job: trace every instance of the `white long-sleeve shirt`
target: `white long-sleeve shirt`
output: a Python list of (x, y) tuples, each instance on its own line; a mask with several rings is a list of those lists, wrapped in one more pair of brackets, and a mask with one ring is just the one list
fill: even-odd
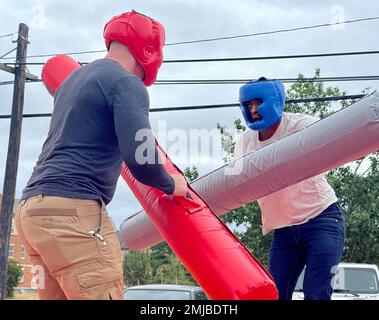
[[(318, 215), (333, 203), (338, 201), (334, 191), (327, 181), (323, 173), (280, 190), (257, 200), (261, 209), (262, 217), (262, 231), (264, 235), (272, 230), (292, 225), (305, 223), (310, 219)], [(259, 141), (259, 132), (248, 129), (241, 135), (236, 144), (234, 157), (238, 158), (251, 151), (255, 150), (318, 121), (318, 118), (302, 114), (288, 113), (284, 113), (280, 125), (272, 137), (264, 141)]]

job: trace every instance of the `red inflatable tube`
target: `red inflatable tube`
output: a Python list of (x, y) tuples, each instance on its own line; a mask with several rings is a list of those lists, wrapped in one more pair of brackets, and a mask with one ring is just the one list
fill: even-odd
[[(278, 300), (277, 290), (271, 276), (259, 262), (240, 242), (218, 217), (211, 211), (203, 201), (193, 190), (189, 190), (190, 199), (183, 197), (173, 198), (154, 188), (146, 186), (135, 179), (124, 163), (121, 174), (132, 190), (146, 212), (161, 234), (190, 273), (211, 299), (222, 300)], [(162, 159), (166, 158), (165, 167), (170, 174), (181, 173), (179, 169), (173, 165), (161, 149), (159, 149)]]
[[(191, 274), (211, 299), (224, 300), (262, 300), (267, 299), (274, 300), (278, 299), (277, 290), (271, 276), (259, 262), (240, 242), (207, 206), (199, 196), (190, 188), (188, 195), (190, 199), (184, 197), (178, 198), (173, 198), (154, 188), (145, 185), (137, 181), (128, 170), (127, 166), (123, 164), (121, 173), (148, 215), (164, 238)], [(70, 57), (61, 55), (50, 59), (45, 65), (42, 72), (42, 79), (50, 94), (54, 96), (61, 83), (74, 71), (81, 66)], [(166, 159), (165, 168), (170, 173), (181, 173), (179, 169), (171, 163), (166, 154), (159, 148), (162, 159)]]
[(42, 80), (47, 89), (52, 96), (55, 96), (56, 91), (66, 78), (73, 72), (81, 67), (79, 63), (70, 57), (66, 55), (59, 55), (50, 59), (44, 64), (41, 75)]

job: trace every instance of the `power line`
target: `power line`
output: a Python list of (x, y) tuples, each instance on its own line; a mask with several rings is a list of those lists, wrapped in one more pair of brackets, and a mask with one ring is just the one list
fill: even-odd
[[(157, 112), (180, 111), (193, 110), (214, 109), (221, 108), (238, 107), (240, 103), (235, 103), (231, 104), (218, 104), (208, 105), (186, 106), (176, 107), (158, 108), (154, 108), (150, 109), (150, 112)], [(334, 101), (351, 100), (363, 98), (366, 95), (362, 94), (356, 95), (349, 95), (326, 97), (316, 98), (296, 99), (292, 99), (286, 100), (286, 104), (295, 103), (302, 103), (319, 102)], [(26, 118), (30, 118), (51, 117), (53, 113), (40, 113), (38, 114), (24, 114), (23, 117)], [(12, 116), (8, 115), (0, 115), (0, 119), (8, 119)]]
[[(42, 83), (42, 80), (40, 79), (26, 79), (26, 83)], [(9, 85), (13, 85), (14, 83), (14, 81), (2, 81), (1, 83), (0, 81), (0, 86)]]
[[(174, 107), (160, 108), (156, 108), (150, 109), (150, 112), (156, 112), (177, 111), (192, 110), (213, 109), (222, 108), (235, 107), (239, 107), (240, 105), (238, 102), (233, 104), (218, 104), (210, 105), (190, 106)], [(348, 95), (329, 97), (314, 98), (298, 99), (292, 99), (286, 100), (286, 104), (294, 103), (295, 104), (299, 103), (320, 102), (332, 101), (349, 100), (364, 98), (365, 94), (360, 94), (358, 95)]]
[[(362, 55), (366, 55), (379, 54), (378, 50), (373, 51), (366, 51), (344, 52), (325, 53), (313, 54), (287, 55), (267, 56), (244, 57), (222, 58), (188, 59), (164, 60), (163, 63), (187, 63), (210, 62), (221, 62), (242, 61), (265, 60), (295, 59), (306, 58), (319, 58), (326, 57), (345, 56)], [(27, 62), (26, 65), (44, 65), (46, 62)], [(10, 63), (5, 63), (8, 65), (23, 65), (19, 63), (12, 62)], [(89, 64), (88, 62), (79, 62), (83, 65)]]
[[(170, 80), (157, 80), (154, 85), (197, 85), (230, 84), (243, 84), (252, 80), (254, 78), (246, 78), (242, 79), (200, 79)], [(375, 75), (371, 76), (357, 76), (335, 77), (303, 78), (274, 78), (284, 83), (305, 82), (334, 82), (357, 81), (370, 81), (379, 80), (379, 75)]]
[(4, 38), (8, 37), (13, 36), (14, 33), (9, 33), (11, 34), (8, 34), (0, 36), (0, 40), (2, 38)]
[(197, 59), (167, 60), (163, 63), (186, 63), (209, 62), (221, 62), (240, 61), (263, 60), (272, 60), (289, 59), (312, 58), (339, 56), (363, 55), (379, 54), (379, 51), (358, 51), (354, 52), (339, 52), (329, 53), (311, 54), (289, 55), (266, 56), (246, 57), (222, 58)]
[(10, 85), (14, 84), (14, 81), (2, 81), (4, 82), (0, 82), (0, 86), (6, 85)]
[[(243, 84), (252, 80), (253, 78), (233, 79), (183, 79), (161, 80), (157, 80), (154, 85), (213, 85)], [(379, 75), (364, 75), (360, 76), (322, 77), (314, 78), (316, 77), (308, 78), (274, 78), (284, 83), (305, 82), (338, 82), (361, 81), (374, 81), (379, 80)], [(5, 85), (9, 85), (14, 84), (14, 81), (4, 81), (0, 82), (0, 86)], [(41, 83), (42, 81), (40, 78), (35, 80), (27, 80), (28, 83)]]
[[(90, 51), (72, 52), (60, 53), (44, 54), (34, 55), (30, 55), (26, 57), (29, 58), (34, 58), (49, 57), (53, 57), (59, 55), (74, 55), (89, 54), (98, 53), (107, 52), (107, 50), (92, 50)], [(12, 60), (10, 59), (15, 59), (15, 57), (10, 57), (6, 58), (1, 58), (3, 59), (7, 59)]]
[(185, 44), (189, 44), (214, 41), (234, 39), (238, 38), (251, 37), (272, 34), (283, 33), (316, 28), (347, 24), (366, 21), (378, 20), (379, 19), (378, 15), (374, 17), (362, 18), (359, 19), (349, 20), (339, 23), (327, 23), (308, 26), (298, 27), (271, 31), (254, 33), (248, 34), (230, 36), (222, 37), (210, 38), (197, 40), (187, 41), (176, 42), (165, 45), (167, 46), (180, 45)]
[[(348, 24), (360, 22), (377, 20), (379, 19), (378, 15), (374, 17), (360, 18), (359, 19), (349, 20), (339, 23), (327, 23), (308, 26), (297, 27), (270, 31), (254, 33), (222, 37), (211, 38), (194, 40), (188, 41), (182, 41), (178, 42), (168, 43), (164, 46), (171, 46), (187, 44), (216, 41), (234, 39), (239, 38), (259, 36), (280, 33), (291, 32), (295, 31), (311, 29), (336, 25), (342, 24)], [(61, 54), (72, 55), (92, 54), (95, 53), (100, 53), (107, 52), (107, 50), (91, 50), (87, 51), (83, 51), (60, 53), (50, 54), (46, 54), (30, 55), (26, 57), (28, 58), (51, 57)], [(15, 59), (15, 57), (2, 58), (5, 59)], [(4, 35), (3, 37), (12, 35), (14, 34)]]
[[(182, 79), (164, 80), (157, 80), (154, 85), (192, 85), (190, 84), (196, 85), (227, 84), (242, 84), (250, 81), (254, 78), (247, 78), (243, 79), (188, 79), (180, 80)], [(305, 82), (330, 82), (365, 81), (372, 81), (379, 80), (379, 75), (375, 75), (371, 76), (357, 76), (335, 77), (303, 78), (274, 78), (284, 83)], [(0, 86), (5, 85), (13, 84), (13, 81), (3, 81), (5, 82), (0, 82)], [(28, 83), (37, 82), (41, 83), (43, 81), (40, 79), (35, 80), (27, 81)]]
[(12, 52), (17, 50), (17, 48), (13, 48), (15, 49), (12, 49), (1, 56), (0, 59), (1, 59), (5, 58), (8, 54), (12, 53)]

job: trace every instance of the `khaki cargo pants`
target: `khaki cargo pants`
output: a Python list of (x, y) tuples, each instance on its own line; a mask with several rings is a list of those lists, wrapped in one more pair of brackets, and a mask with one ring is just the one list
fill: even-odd
[(74, 199), (39, 195), (20, 202), (16, 212), (16, 227), (30, 257), (35, 280), (40, 299), (94, 299), (98, 300), (123, 299), (123, 284), (122, 255), (119, 243), (112, 223), (104, 206), (93, 200)]

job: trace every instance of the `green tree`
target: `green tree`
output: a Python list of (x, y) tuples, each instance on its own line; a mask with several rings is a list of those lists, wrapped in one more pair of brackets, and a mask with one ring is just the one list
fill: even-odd
[(191, 166), (193, 167), (186, 167), (184, 171), (184, 175), (190, 180), (188, 181), (192, 181), (198, 178), (199, 175), (198, 170), (195, 166)]
[[(328, 178), (337, 195), (340, 200), (342, 209), (345, 213), (346, 231), (346, 237), (343, 260), (355, 262), (379, 264), (379, 169), (378, 165), (379, 161), (379, 151), (365, 159), (360, 160), (353, 166), (345, 166), (335, 169), (328, 174)], [(365, 170), (360, 170), (363, 166)]]
[(151, 283), (178, 284), (183, 285), (195, 285), (196, 283), (187, 271), (175, 254), (171, 254), (169, 257), (169, 263), (159, 265), (155, 271), (154, 275), (151, 280)]
[[(296, 82), (292, 84), (286, 94), (287, 99), (295, 99), (320, 98), (334, 96), (345, 95), (346, 91), (342, 91), (337, 87), (325, 87), (323, 82), (317, 81), (320, 76), (320, 69), (315, 69), (314, 82), (304, 81), (304, 74), (299, 74), (298, 79)], [(331, 114), (335, 111), (331, 102), (325, 101), (327, 102), (318, 102), (296, 103), (286, 104), (285, 110), (288, 112), (298, 113), (302, 113), (320, 117), (321, 119)], [(342, 101), (341, 107), (345, 107), (351, 104), (352, 101)]]
[(151, 263), (153, 271), (153, 273), (162, 265), (169, 264), (170, 262), (170, 256), (174, 254), (172, 250), (165, 241), (162, 241), (162, 242), (156, 245), (151, 248)]
[(12, 259), (8, 259), (7, 284), (6, 282), (6, 298), (10, 298), (14, 297), (14, 290), (17, 286), (22, 278), (23, 274), (22, 266)]
[[(328, 172), (327, 178), (335, 190), (344, 210), (346, 219), (346, 243), (343, 260), (358, 262), (379, 263), (378, 256), (379, 252), (378, 247), (379, 229), (378, 225), (379, 215), (379, 201), (378, 152), (370, 156), (370, 161), (357, 161)], [(237, 229), (236, 234), (258, 259), (267, 266), (269, 248), (272, 237), (272, 233), (266, 236), (261, 235), (261, 213), (257, 203), (253, 202), (230, 212), (222, 217), (224, 222), (235, 225)], [(343, 95), (346, 93), (337, 87), (325, 87), (324, 83), (318, 80), (320, 76), (320, 70), (316, 69), (313, 82), (304, 81), (304, 75), (300, 74), (297, 81), (290, 86), (286, 93), (287, 99), (297, 99)], [(308, 114), (324, 118), (335, 112), (352, 104), (353, 99), (336, 104), (331, 102), (311, 102), (296, 104), (286, 104), (285, 111)], [(224, 125), (217, 124), (222, 137), (222, 147), (225, 153), (224, 161), (228, 162), (233, 158), (235, 143), (233, 136)], [(242, 123), (241, 119), (234, 120), (234, 126), (237, 133), (242, 133), (246, 128)], [(360, 174), (359, 167), (367, 167), (364, 172)], [(371, 89), (365, 89), (363, 93), (369, 93)]]
[(146, 283), (150, 280), (152, 270), (150, 258), (150, 252), (147, 250), (139, 252), (140, 251), (127, 251), (124, 256), (123, 266), (124, 274), (124, 282), (127, 287), (135, 285), (141, 285)]

